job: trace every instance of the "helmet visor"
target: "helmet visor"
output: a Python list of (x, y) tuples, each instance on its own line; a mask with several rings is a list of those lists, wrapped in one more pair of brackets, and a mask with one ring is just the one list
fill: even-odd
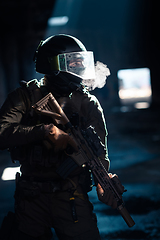
[[(56, 63), (58, 63), (53, 66), (53, 59), (52, 57), (52, 62), (53, 70), (57, 70), (61, 71), (68, 72), (77, 76), (83, 79), (95, 79), (95, 70), (94, 61), (93, 52), (89, 51), (84, 51), (80, 52), (75, 52), (60, 54), (57, 56), (56, 57)], [(55, 63), (55, 59), (54, 58), (54, 63)], [(56, 69), (55, 66), (56, 65), (57, 65)]]

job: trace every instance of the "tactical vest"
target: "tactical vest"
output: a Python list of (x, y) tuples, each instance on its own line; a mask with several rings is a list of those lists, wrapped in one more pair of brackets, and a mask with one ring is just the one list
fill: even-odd
[[(73, 161), (67, 159), (66, 153), (62, 152), (55, 153), (53, 149), (48, 150), (45, 145), (41, 142), (36, 142), (35, 144), (25, 145), (26, 146), (17, 147), (11, 150), (11, 155), (13, 160), (18, 160), (21, 165), (21, 170), (24, 175), (27, 175), (41, 177), (51, 177), (55, 179), (59, 178), (59, 175), (57, 173), (57, 169), (63, 170), (63, 163), (67, 161), (68, 171), (70, 167), (69, 164), (73, 166)], [(28, 95), (28, 106), (30, 106), (23, 121), (24, 125), (32, 126), (41, 123), (48, 124), (52, 122), (52, 118), (40, 115), (34, 112), (34, 110), (30, 107), (34, 104), (47, 94), (49, 94), (45, 86), (41, 86), (37, 80), (33, 80), (28, 83), (22, 82), (21, 85), (26, 92), (27, 89)], [(70, 120), (72, 124), (76, 127), (83, 124), (84, 120), (80, 113), (79, 116), (80, 102), (81, 101), (77, 101), (76, 107), (75, 104), (75, 96), (63, 97), (56, 98), (65, 113)], [(75, 175), (82, 173), (82, 169), (78, 167), (75, 171)], [(81, 91), (76, 93), (72, 93), (71, 95), (77, 94), (82, 95)], [(62, 127), (61, 125), (57, 127)], [(74, 165), (74, 170), (76, 167)]]

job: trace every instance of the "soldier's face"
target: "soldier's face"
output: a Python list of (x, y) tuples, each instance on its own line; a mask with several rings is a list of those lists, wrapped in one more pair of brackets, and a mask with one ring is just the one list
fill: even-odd
[(75, 67), (80, 68), (84, 67), (83, 62), (83, 60), (79, 58), (80, 59), (72, 60), (70, 61), (69, 66), (70, 67)]

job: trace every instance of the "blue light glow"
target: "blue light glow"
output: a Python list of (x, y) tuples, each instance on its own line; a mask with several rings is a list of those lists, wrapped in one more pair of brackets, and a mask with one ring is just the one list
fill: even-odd
[(55, 26), (61, 26), (66, 25), (69, 20), (70, 19), (66, 16), (60, 16), (58, 17), (52, 17), (48, 19), (48, 24), (50, 27)]

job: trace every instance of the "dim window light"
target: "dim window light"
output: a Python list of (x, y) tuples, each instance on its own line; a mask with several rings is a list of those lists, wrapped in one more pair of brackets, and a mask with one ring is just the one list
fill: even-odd
[(135, 103), (135, 108), (139, 109), (148, 108), (150, 106), (149, 103), (145, 102), (139, 102)]
[(150, 79), (150, 70), (147, 68), (139, 68), (135, 69), (129, 69), (119, 70), (117, 74), (118, 78), (119, 88), (119, 97), (122, 104), (123, 105), (134, 105), (135, 108), (147, 108), (150, 106), (151, 96), (152, 95)]
[(1, 180), (2, 179), (4, 181), (10, 180), (14, 180), (17, 172), (20, 172), (20, 167), (7, 167), (9, 168), (5, 168), (2, 174)]

